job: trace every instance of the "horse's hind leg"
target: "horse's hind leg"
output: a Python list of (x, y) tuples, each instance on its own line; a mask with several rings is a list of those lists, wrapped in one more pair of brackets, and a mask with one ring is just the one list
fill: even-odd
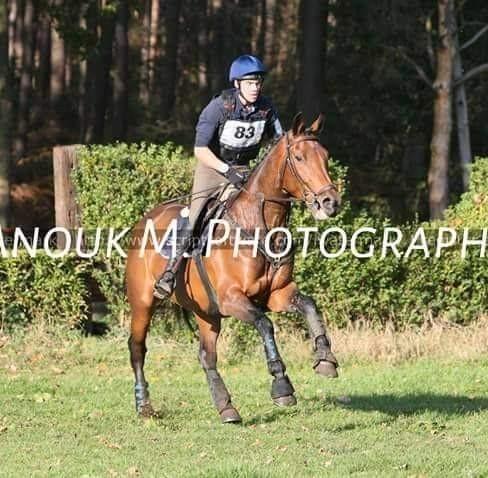
[(151, 405), (149, 397), (148, 384), (145, 378), (143, 369), (144, 367), (145, 356), (147, 351), (146, 344), (146, 338), (151, 316), (151, 308), (141, 304), (135, 305), (131, 303), (131, 312), (132, 316), (131, 325), (131, 334), (128, 342), (130, 354), (130, 359), (135, 377), (135, 383), (134, 387), (136, 411), (140, 416), (145, 417), (155, 416), (155, 413)]
[(334, 378), (338, 376), (337, 370), (338, 364), (337, 360), (331, 350), (331, 342), (326, 331), (324, 322), (313, 299), (301, 293), (297, 288), (296, 284), (292, 282), (285, 288), (274, 291), (271, 295), (268, 302), (269, 309), (276, 312), (290, 312), (299, 313), (306, 319), (312, 341), (315, 354), (315, 359), (313, 365), (314, 370), (319, 374), (327, 377)]
[(211, 323), (200, 317), (197, 317), (200, 335), (200, 342), (199, 359), (206, 375), (212, 399), (217, 410), (221, 418), (222, 423), (240, 423), (241, 419), (240, 415), (232, 404), (230, 395), (217, 369), (217, 356), (216, 345), (220, 330), (221, 323), (220, 319), (214, 319)]
[(271, 389), (271, 396), (275, 404), (279, 406), (291, 406), (296, 404), (296, 399), (294, 395), (294, 389), (286, 373), (286, 367), (278, 351), (274, 336), (274, 329), (271, 321), (262, 310), (257, 307), (243, 294), (239, 292), (233, 292), (226, 297), (222, 304), (221, 311), (227, 315), (231, 315), (243, 321), (254, 325), (262, 338), (267, 360), (268, 368), (269, 372), (274, 378)]

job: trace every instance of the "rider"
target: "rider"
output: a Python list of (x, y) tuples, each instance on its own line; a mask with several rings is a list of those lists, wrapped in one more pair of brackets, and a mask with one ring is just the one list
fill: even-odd
[(233, 87), (214, 97), (201, 113), (197, 125), (194, 152), (197, 162), (194, 179), (189, 217), (189, 228), (178, 231), (178, 238), (175, 256), (169, 259), (166, 269), (156, 282), (154, 292), (155, 296), (160, 298), (172, 294), (176, 271), (179, 262), (178, 258), (185, 252), (195, 223), (208, 198), (219, 186), (230, 183), (239, 189), (246, 180), (244, 170), (251, 160), (257, 157), (261, 145), (265, 137), (276, 139), (282, 135), (283, 131), (276, 112), (270, 100), (261, 94), (266, 68), (257, 57), (250, 55), (242, 55), (234, 60), (229, 70), (229, 80)]

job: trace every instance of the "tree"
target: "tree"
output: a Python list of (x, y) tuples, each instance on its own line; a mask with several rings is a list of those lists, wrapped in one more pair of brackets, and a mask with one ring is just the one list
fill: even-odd
[(463, 74), (463, 68), (461, 52), (480, 38), (488, 29), (487, 24), (464, 44), (460, 46), (458, 23), (454, 0), (438, 0), (437, 4), (438, 26), (438, 35), (436, 52), (434, 53), (430, 36), (430, 20), (426, 23), (429, 36), (427, 49), (431, 57), (431, 64), (436, 72), (435, 80), (432, 82), (424, 69), (403, 52), (399, 51), (403, 58), (415, 68), (419, 76), (434, 92), (433, 115), (433, 127), (431, 143), (431, 158), (428, 177), (430, 218), (435, 219), (442, 218), (448, 203), (449, 181), (449, 164), (451, 133), (453, 122), (453, 99), (455, 103), (456, 119), (458, 138), (458, 151), (463, 177), (463, 186), (466, 191), (469, 184), (469, 170), (472, 159), (471, 151), (467, 101), (465, 87), (466, 81), (488, 70), (488, 63), (482, 64)]
[(165, 23), (166, 39), (164, 52), (165, 52), (162, 65), (162, 82), (163, 88), (161, 94), (161, 104), (160, 108), (161, 114), (161, 119), (166, 120), (170, 118), (175, 101), (176, 84), (177, 74), (178, 42), (179, 38), (179, 19), (181, 7), (181, 0), (169, 0), (166, 2)]
[(26, 0), (25, 7), (23, 29), (23, 40), (21, 74), (20, 81), (18, 114), (17, 123), (17, 135), (14, 142), (14, 150), (16, 158), (21, 158), (26, 154), (28, 127), (29, 129), (30, 104), (32, 89), (32, 82), (34, 58), (36, 25), (35, 7), (34, 0)]
[(113, 2), (108, 2), (99, 10), (95, 2), (90, 2), (86, 15), (87, 29), (92, 37), (96, 39), (95, 46), (90, 49), (87, 60), (87, 69), (85, 83), (84, 120), (82, 129), (84, 133), (84, 141), (88, 143), (100, 143), (104, 141), (105, 122), (110, 96), (110, 73), (112, 66), (112, 48), (115, 24), (115, 12)]
[[(50, 94), (50, 98), (52, 110), (56, 113), (55, 115), (59, 120), (58, 110), (62, 98), (65, 92), (66, 80), (66, 53), (65, 42), (57, 26), (54, 22), (51, 29), (51, 71)], [(58, 8), (62, 6), (62, 0), (56, 0), (55, 4)]]
[(452, 30), (453, 26), (454, 0), (438, 0), (438, 13), (439, 35), (437, 50), (437, 73), (433, 86), (435, 94), (434, 103), (433, 128), (431, 144), (431, 161), (428, 176), (430, 215), (432, 219), (441, 219), (448, 204), (448, 168), (452, 122), (452, 90), (454, 47)]
[(300, 18), (302, 35), (300, 52), (301, 64), (299, 85), (298, 90), (298, 109), (303, 111), (305, 119), (308, 123), (315, 119), (322, 110), (323, 106), (323, 97), (324, 93), (323, 88), (325, 71), (324, 68), (326, 47), (325, 40), (327, 21), (327, 17), (328, 1), (318, 0), (302, 0), (300, 7), (301, 14)]
[(0, 5), (0, 112), (1, 110), (0, 119), (0, 228), (8, 225), (10, 220), (10, 115), (11, 111), (10, 94), (9, 44), (8, 25), (8, 13), (5, 1)]
[(483, 72), (488, 70), (488, 63), (482, 64), (470, 70), (464, 75), (462, 56), (461, 52), (472, 45), (488, 31), (488, 24), (479, 30), (476, 34), (460, 46), (458, 31), (458, 23), (454, 14), (454, 29), (455, 33), (454, 38), (455, 51), (454, 62), (454, 76), (455, 106), (457, 122), (457, 129), (458, 147), (463, 179), (463, 189), (467, 191), (469, 184), (470, 172), (470, 168), (472, 161), (472, 157), (467, 96), (465, 85), (467, 80), (474, 77)]
[(114, 86), (113, 109), (113, 123), (112, 134), (114, 139), (125, 140), (127, 133), (128, 94), (129, 87), (128, 82), (128, 55), (129, 51), (128, 38), (128, 21), (129, 13), (127, 0), (119, 0), (116, 17), (115, 32)]
[[(143, 22), (142, 31), (141, 59), (141, 63), (139, 79), (139, 98), (142, 104), (147, 108), (149, 101), (149, 73), (150, 67), (149, 56), (151, 32), (151, 17), (152, 5), (157, 2), (154, 0), (145, 0), (144, 3)], [(157, 4), (159, 8), (159, 0)]]

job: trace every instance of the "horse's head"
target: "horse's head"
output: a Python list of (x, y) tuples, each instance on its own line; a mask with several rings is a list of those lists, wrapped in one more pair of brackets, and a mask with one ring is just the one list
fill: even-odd
[(315, 219), (322, 220), (333, 216), (338, 212), (340, 204), (340, 196), (335, 185), (331, 180), (328, 170), (328, 152), (319, 142), (318, 135), (322, 127), (323, 119), (321, 114), (310, 127), (306, 129), (301, 112), (295, 116), (291, 130), (286, 133), (286, 158), (281, 175), (282, 186), (285, 191), (293, 197), (303, 199), (313, 215)]

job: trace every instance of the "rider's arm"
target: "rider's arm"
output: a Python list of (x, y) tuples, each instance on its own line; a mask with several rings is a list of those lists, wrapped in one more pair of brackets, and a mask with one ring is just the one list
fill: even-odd
[(216, 97), (205, 107), (200, 115), (196, 128), (196, 132), (194, 152), (197, 159), (207, 166), (216, 170), (221, 173), (226, 173), (230, 167), (227, 164), (219, 159), (212, 151), (209, 146), (215, 139), (220, 122), (225, 112), (223, 101), (220, 97)]
[(205, 146), (194, 146), (194, 153), (195, 157), (205, 165), (218, 171), (221, 173), (226, 173), (230, 167), (222, 161), (211, 151), (209, 147)]
[(279, 139), (284, 133), (280, 122), (275, 110), (273, 110), (269, 123), (270, 127), (269, 128), (269, 137), (273, 139), (274, 140)]

